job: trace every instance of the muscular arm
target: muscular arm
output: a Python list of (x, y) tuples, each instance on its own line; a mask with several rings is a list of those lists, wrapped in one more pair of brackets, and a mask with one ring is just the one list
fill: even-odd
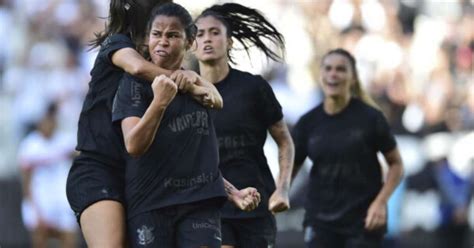
[(172, 73), (172, 71), (161, 68), (154, 64), (144, 59), (135, 49), (129, 48), (122, 48), (114, 53), (111, 59), (114, 65), (121, 68), (128, 73), (139, 78), (152, 82), (156, 76), (163, 75), (170, 76)]
[(270, 133), (273, 138), (278, 145), (279, 163), (280, 171), (277, 183), (277, 188), (288, 190), (290, 185), (293, 168), (294, 156), (294, 145), (286, 123), (282, 119), (269, 128)]

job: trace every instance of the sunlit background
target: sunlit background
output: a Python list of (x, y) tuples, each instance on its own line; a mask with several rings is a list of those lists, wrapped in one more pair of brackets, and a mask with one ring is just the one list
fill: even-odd
[[(358, 61), (358, 68), (363, 85), (381, 107), (396, 135), (406, 169), (406, 177), (389, 202), (389, 225), (384, 247), (474, 247), (474, 205), (472, 201), (474, 157), (474, 0), (240, 0), (235, 2), (258, 9), (284, 34), (286, 41), (285, 63), (270, 62), (258, 52), (252, 52), (250, 60), (244, 52), (234, 52), (237, 63), (234, 67), (264, 76), (271, 84), (283, 108), (285, 119), (291, 128), (301, 115), (321, 102), (322, 95), (318, 86), (320, 58), (331, 48), (342, 47), (352, 52)], [(102, 30), (107, 15), (109, 0), (0, 0), (0, 247), (30, 247), (30, 238), (21, 216), (22, 195), (18, 147), (22, 140), (43, 115), (51, 102), (59, 102), (58, 131), (74, 146), (78, 117), (90, 78), (89, 72), (98, 51), (88, 51), (86, 44), (96, 32)], [(304, 212), (302, 206), (311, 162), (307, 162), (293, 185), (291, 193), (292, 210), (277, 215), (278, 234), (277, 247), (303, 247), (302, 219)], [(177, 1), (195, 15), (212, 4), (230, 1), (196, 0)], [(265, 148), (274, 177), (278, 172), (276, 145), (269, 139)], [(50, 245), (57, 248), (58, 242), (53, 240)], [(85, 246), (79, 238), (78, 247)]]

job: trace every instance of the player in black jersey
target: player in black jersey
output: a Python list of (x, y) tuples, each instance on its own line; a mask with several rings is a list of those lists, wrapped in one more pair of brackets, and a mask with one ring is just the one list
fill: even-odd
[(76, 215), (81, 226), (82, 232), (89, 247), (123, 247), (125, 238), (125, 217), (123, 205), (123, 179), (124, 175), (123, 142), (119, 132), (113, 128), (111, 120), (111, 112), (112, 102), (120, 80), (124, 71), (138, 77), (152, 81), (155, 76), (163, 74), (168, 75), (179, 82), (187, 80), (193, 82), (193, 72), (179, 70), (174, 72), (162, 69), (141, 57), (139, 51), (144, 39), (149, 13), (153, 6), (172, 1), (166, 0), (111, 0), (109, 18), (106, 28), (91, 44), (93, 48), (100, 47), (94, 66), (91, 72), (91, 80), (88, 91), (79, 120), (77, 149), (81, 153), (74, 161), (70, 171), (67, 183), (67, 194), (69, 202)]
[[(386, 205), (390, 196), (402, 178), (403, 166), (396, 143), (385, 118), (368, 95), (362, 89), (359, 81), (354, 57), (347, 50), (337, 49), (329, 52), (323, 57), (321, 65), (321, 87), (325, 96), (324, 102), (300, 118), (293, 131), (296, 152), (294, 175), (307, 156), (314, 162), (310, 174), (310, 184), (305, 205), (305, 240), (307, 247), (358, 248), (380, 247), (385, 229), (387, 217)], [(382, 153), (389, 167), (385, 182), (383, 182), (381, 168), (377, 156), (377, 151)]]
[[(126, 149), (130, 156), (127, 160), (126, 173), (126, 195), (129, 238), (131, 247), (220, 247), (220, 215), (219, 210), (223, 202), (228, 198), (244, 209), (254, 209), (259, 201), (254, 188), (247, 188), (240, 191), (235, 190), (228, 196), (225, 191), (231, 187), (228, 183), (224, 190), (224, 181), (219, 171), (217, 142), (212, 119), (214, 114), (212, 109), (205, 108), (202, 103), (218, 108), (222, 108), (222, 98), (213, 86), (211, 91), (200, 86), (205, 82), (198, 77), (196, 83), (183, 85), (182, 90), (178, 92), (178, 86), (169, 78), (165, 76), (157, 77), (151, 85), (126, 73), (121, 81), (114, 103), (113, 112), (113, 120), (121, 126)], [(149, 53), (153, 62), (162, 68), (173, 70), (180, 68), (185, 53), (193, 43), (196, 29), (188, 12), (181, 5), (169, 3), (153, 10), (149, 26)], [(200, 103), (203, 95), (205, 99)]]
[[(258, 189), (262, 197), (262, 204), (255, 210), (251, 212), (242, 211), (234, 206), (227, 203), (222, 210), (222, 219), (223, 247), (270, 247), (275, 243), (276, 227), (275, 219), (272, 213), (280, 212), (289, 208), (288, 194), (294, 155), (294, 146), (288, 129), (284, 121), (281, 107), (268, 83), (260, 76), (254, 75), (231, 68), (228, 61), (233, 61), (229, 53), (232, 48), (232, 39), (238, 40), (247, 49), (251, 46), (255, 46), (265, 53), (269, 58), (276, 60), (281, 59), (278, 54), (267, 47), (266, 41), (272, 41), (279, 49), (284, 50), (284, 43), (282, 35), (257, 11), (235, 3), (230, 3), (221, 5), (215, 5), (203, 11), (197, 18), (195, 22), (198, 28), (197, 37), (197, 48), (195, 54), (199, 62), (201, 76), (214, 83), (224, 101), (224, 108), (216, 114), (215, 123), (217, 136), (219, 144), (220, 168), (224, 177), (233, 183), (237, 188), (250, 186)], [(278, 146), (279, 156), (280, 174), (276, 183), (276, 187), (263, 150), (268, 130)]]

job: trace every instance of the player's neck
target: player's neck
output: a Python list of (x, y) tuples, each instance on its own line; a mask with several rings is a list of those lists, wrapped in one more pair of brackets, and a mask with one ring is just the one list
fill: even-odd
[(220, 60), (213, 63), (200, 63), (200, 75), (206, 79), (214, 84), (215, 84), (223, 80), (228, 74), (230, 70), (230, 68), (226, 60), (222, 59), (224, 60)]
[(326, 113), (331, 115), (339, 113), (347, 107), (350, 101), (351, 97), (349, 94), (348, 96), (338, 97), (326, 97), (324, 101), (324, 110)]

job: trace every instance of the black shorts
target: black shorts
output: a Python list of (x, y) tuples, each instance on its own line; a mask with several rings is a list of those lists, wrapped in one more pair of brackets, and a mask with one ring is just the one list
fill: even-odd
[(72, 165), (67, 179), (66, 192), (69, 203), (76, 216), (78, 223), (80, 223), (80, 216), (85, 209), (96, 202), (103, 200), (113, 200), (124, 204), (124, 165), (111, 165), (105, 162), (98, 160), (97, 158), (86, 153), (82, 153), (77, 157), (75, 158)]
[(245, 219), (221, 219), (222, 233), (222, 244), (242, 248), (249, 247), (247, 248), (262, 247), (273, 247), (275, 242), (276, 234), (276, 223), (273, 215), (266, 215), (268, 216)]
[(337, 232), (324, 228), (318, 228), (314, 226), (310, 225), (305, 227), (304, 240), (307, 248), (381, 248), (383, 239), (384, 231), (378, 231), (370, 232), (365, 230), (361, 230), (353, 234), (345, 234)]
[(136, 215), (127, 221), (129, 243), (130, 247), (138, 247), (142, 248), (147, 247), (175, 247), (179, 248), (198, 247), (221, 248), (220, 207), (223, 205), (212, 199), (193, 203), (171, 206)]

